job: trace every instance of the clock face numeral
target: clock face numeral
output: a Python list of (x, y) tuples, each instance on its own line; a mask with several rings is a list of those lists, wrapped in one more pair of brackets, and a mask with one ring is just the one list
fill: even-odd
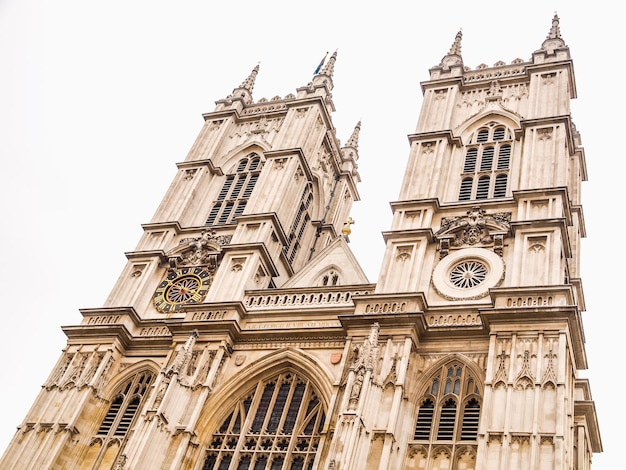
[(206, 296), (210, 282), (210, 273), (201, 267), (186, 267), (168, 275), (167, 279), (161, 282), (157, 288), (153, 296), (153, 301), (156, 308), (161, 312), (165, 313), (179, 310), (186, 304), (201, 302)]

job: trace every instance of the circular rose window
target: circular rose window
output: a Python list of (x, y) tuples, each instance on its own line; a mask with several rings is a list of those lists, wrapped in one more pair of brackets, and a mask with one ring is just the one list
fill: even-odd
[(486, 279), (488, 272), (487, 267), (479, 261), (471, 260), (469, 261), (464, 261), (456, 265), (450, 272), (450, 280), (453, 285), (459, 288), (463, 288), (464, 289), (476, 287)]
[(437, 293), (449, 300), (466, 300), (477, 299), (487, 296), (490, 288), (498, 286), (504, 278), (504, 263), (501, 257), (492, 251), (482, 248), (468, 248), (456, 251), (443, 258), (435, 268), (432, 275), (432, 283)]

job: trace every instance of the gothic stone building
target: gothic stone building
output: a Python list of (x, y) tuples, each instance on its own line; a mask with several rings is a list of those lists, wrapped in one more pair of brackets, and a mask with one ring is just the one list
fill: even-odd
[(585, 235), (580, 183), (586, 180), (585, 154), (569, 111), (576, 92), (572, 61), (555, 16), (546, 39), (529, 59), (468, 69), (461, 58), (461, 33), (422, 86), (423, 102), (415, 132), (409, 135), (410, 153), (398, 200), (392, 203), (391, 228), (383, 233), (384, 255), (377, 283), (370, 283), (349, 247), (351, 205), (357, 200), (359, 123), (342, 146), (332, 124), (335, 52), (307, 85), (280, 99), (253, 101), (252, 92), (258, 69), (204, 117), (205, 124), (139, 241), (103, 307), (82, 309), (82, 323), (64, 328), (68, 344), (0, 461), (2, 469), (146, 469), (233, 470), (237, 469), (588, 470), (602, 446), (589, 384), (577, 374), (587, 367), (581, 312), (585, 309), (579, 274), (580, 242)]

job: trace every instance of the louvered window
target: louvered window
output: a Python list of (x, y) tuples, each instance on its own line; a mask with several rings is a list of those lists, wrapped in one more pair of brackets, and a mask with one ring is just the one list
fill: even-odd
[(466, 178), (462, 180), (461, 185), (459, 197), (460, 202), (461, 201), (466, 201), (471, 200), (473, 180), (472, 178)]
[(494, 188), (494, 197), (504, 197), (506, 194), (507, 183), (508, 179), (508, 175), (504, 174), (500, 174), (496, 176)]
[(499, 141), (504, 139), (505, 137), (505, 128), (503, 127), (498, 127), (494, 129), (493, 134), (493, 140), (495, 141)]
[(477, 189), (476, 194), (476, 199), (487, 199), (488, 197), (490, 181), (490, 176), (481, 176), (478, 181)]
[(480, 129), (478, 132), (476, 142), (479, 143), (483, 143), (488, 141), (489, 137), (489, 130), (487, 129)]
[(444, 404), (441, 409), (437, 436), (437, 440), (452, 440), (454, 436), (454, 430), (456, 415), (456, 403), (454, 399), (449, 399)]
[(235, 223), (238, 216), (242, 215), (251, 196), (261, 171), (261, 160), (259, 156), (255, 154), (251, 154), (239, 161), (235, 172), (226, 176), (226, 178), (218, 195), (218, 199), (214, 202), (207, 219), (205, 225), (222, 225)]
[(308, 211), (313, 199), (311, 185), (307, 184), (301, 196), (299, 207), (291, 227), (290, 232), (287, 238), (288, 242), (284, 249), (285, 254), (290, 262), (294, 261), (305, 234), (306, 229), (310, 226), (311, 218)]
[(472, 144), (466, 148), (459, 192), (459, 201), (466, 201), (482, 199), (507, 197), (508, 171), (511, 163), (512, 145), (511, 132), (505, 127), (492, 123), (477, 131)]
[(116, 419), (122, 405), (124, 401), (124, 395), (118, 395), (113, 401), (110, 406), (108, 411), (98, 431), (98, 435), (107, 435), (110, 431)]
[(480, 420), (481, 396), (477, 382), (468, 366), (458, 361), (454, 361), (439, 369), (433, 374), (429, 384), (425, 386), (419, 404), (413, 440), (418, 442), (426, 449), (428, 454), (436, 455), (441, 445), (448, 446), (453, 456), (455, 447), (463, 445), (476, 445)]
[(419, 409), (416, 427), (415, 429), (414, 438), (416, 440), (429, 440), (433, 421), (434, 411), (434, 404), (431, 399), (426, 399), (422, 404)]
[(106, 438), (112, 436), (121, 437), (125, 436), (130, 429), (137, 414), (141, 404), (154, 377), (152, 373), (148, 372), (143, 372), (135, 376), (126, 382), (120, 389), (112, 400), (106, 415), (102, 422), (97, 434)]
[(493, 147), (485, 147), (482, 152), (480, 170), (483, 171), (491, 171), (493, 165), (494, 149)]
[(509, 168), (511, 152), (511, 145), (502, 145), (499, 150), (498, 159), (497, 169), (500, 170), (507, 169)]
[(467, 150), (465, 160), (464, 169), (463, 171), (467, 173), (470, 172), (475, 172), (478, 152), (478, 148), (471, 148)]
[(480, 404), (475, 398), (471, 398), (465, 406), (463, 416), (461, 435), (461, 440), (476, 440), (478, 432), (478, 428), (480, 412)]
[(202, 470), (217, 470), (230, 468), (252, 470), (271, 469), (312, 470), (318, 448), (325, 415), (315, 387), (307, 380), (291, 372), (285, 372), (268, 380), (258, 383), (254, 390), (239, 401), (223, 421), (218, 431), (211, 436)]

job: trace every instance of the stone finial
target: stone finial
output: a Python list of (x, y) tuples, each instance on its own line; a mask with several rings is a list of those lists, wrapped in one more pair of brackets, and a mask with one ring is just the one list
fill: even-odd
[(244, 105), (248, 105), (252, 103), (252, 93), (257, 75), (259, 70), (259, 64), (257, 64), (247, 78), (243, 81), (239, 87), (235, 88), (231, 94), (224, 100), (221, 100), (217, 103), (222, 103), (228, 107), (232, 106), (234, 101), (238, 101)]
[(335, 51), (320, 72), (320, 74), (323, 74), (332, 77), (334, 72), (334, 68), (337, 56), (337, 51)]
[(448, 53), (448, 55), (461, 55), (461, 46), (462, 34), (462, 30), (458, 30), (460, 31), (456, 34), (455, 39)]
[(548, 34), (542, 45), (540, 50), (546, 52), (550, 54), (554, 53), (555, 49), (566, 47), (564, 40), (562, 39), (559, 24), (559, 18), (555, 11), (555, 13), (552, 20), (552, 24)]
[(446, 68), (450, 66), (457, 65), (462, 65), (463, 63), (461, 54), (461, 50), (462, 30), (459, 30), (455, 37), (454, 41), (448, 53), (443, 57), (441, 61), (440, 66)]
[(547, 39), (561, 39), (561, 36), (559, 24), (559, 18), (556, 11), (552, 20), (552, 25), (550, 30), (547, 36)]
[(359, 121), (356, 125), (351, 136), (348, 140), (345, 146), (348, 147), (352, 147), (357, 150), (358, 150), (358, 146), (360, 130), (361, 126), (361, 121)]
[(259, 71), (259, 64), (257, 64), (249, 75), (242, 83), (238, 88), (240, 89), (242, 88), (247, 90), (251, 93), (252, 93), (254, 86), (256, 77)]
[(182, 349), (178, 351), (174, 361), (166, 373), (166, 375), (170, 376), (175, 373), (175, 374), (179, 374), (182, 369), (188, 362), (191, 357), (195, 343), (199, 335), (198, 330), (194, 330), (190, 332), (190, 333)]

